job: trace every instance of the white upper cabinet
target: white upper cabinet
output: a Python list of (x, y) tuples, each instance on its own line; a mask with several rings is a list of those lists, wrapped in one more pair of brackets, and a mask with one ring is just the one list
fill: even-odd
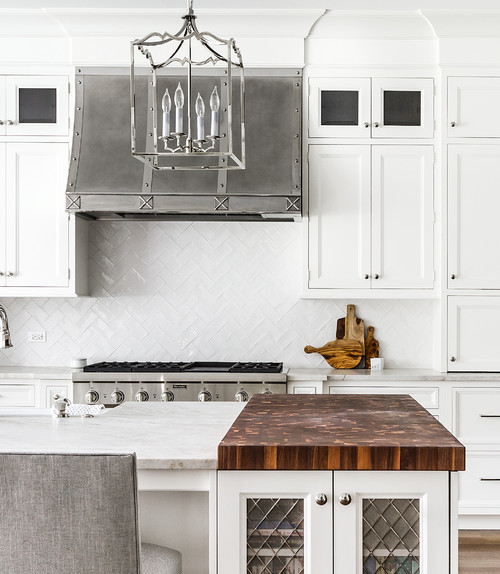
[(312, 78), (309, 81), (309, 137), (404, 138), (433, 138), (433, 80), (428, 78)]
[(63, 136), (68, 134), (69, 127), (68, 114), (68, 76), (20, 76), (0, 76), (0, 135), (11, 136)]
[(498, 213), (500, 209), (500, 195), (498, 191), (498, 183), (500, 179), (500, 145), (450, 145), (449, 149), (448, 168), (448, 230), (449, 234), (448, 251), (448, 287), (452, 289), (462, 288), (467, 289), (500, 289), (500, 259), (493, 255), (493, 251), (500, 241), (500, 230), (498, 222)]
[(498, 108), (500, 100), (500, 77), (449, 77), (448, 82), (448, 137), (500, 137), (500, 117), (498, 113)]
[(311, 145), (309, 155), (309, 289), (428, 289), (433, 287), (433, 146)]

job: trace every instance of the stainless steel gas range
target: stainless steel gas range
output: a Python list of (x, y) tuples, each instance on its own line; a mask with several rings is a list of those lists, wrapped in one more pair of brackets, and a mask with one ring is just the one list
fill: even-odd
[(186, 362), (102, 362), (86, 366), (83, 370), (73, 373), (73, 399), (75, 403), (100, 404), (114, 406), (125, 401), (202, 401), (246, 401), (255, 393), (286, 393), (287, 376), (282, 363)]

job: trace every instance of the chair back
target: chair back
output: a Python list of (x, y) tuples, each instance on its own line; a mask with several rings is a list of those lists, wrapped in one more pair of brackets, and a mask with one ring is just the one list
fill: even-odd
[(136, 454), (46, 454), (0, 453), (0, 571), (10, 574), (140, 574), (140, 553), (137, 502)]

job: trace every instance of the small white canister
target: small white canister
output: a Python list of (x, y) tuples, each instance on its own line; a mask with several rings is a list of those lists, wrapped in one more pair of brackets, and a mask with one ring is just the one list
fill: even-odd
[(372, 358), (370, 362), (371, 366), (371, 370), (382, 370), (384, 367), (384, 358)]

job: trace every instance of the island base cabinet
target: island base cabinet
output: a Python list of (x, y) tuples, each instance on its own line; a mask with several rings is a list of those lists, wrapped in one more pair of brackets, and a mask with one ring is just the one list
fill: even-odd
[(328, 471), (218, 471), (218, 574), (332, 574), (332, 473)]
[(450, 572), (450, 543), (449, 474), (445, 472), (377, 471), (335, 471), (334, 476), (333, 517), (334, 523), (334, 573), (371, 574), (413, 573), (424, 574), (441, 574)]

